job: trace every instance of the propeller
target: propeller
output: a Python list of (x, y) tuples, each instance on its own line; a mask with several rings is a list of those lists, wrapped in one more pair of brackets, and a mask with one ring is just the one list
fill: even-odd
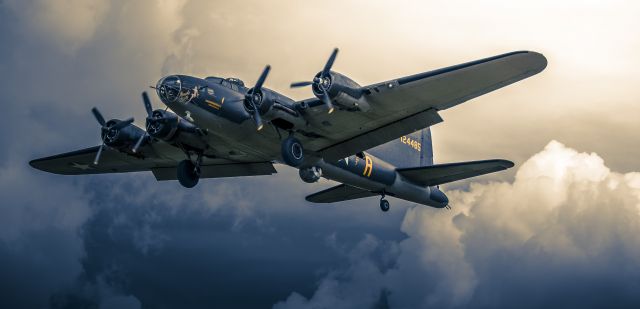
[(98, 165), (99, 161), (101, 155), (107, 139), (114, 134), (119, 130), (133, 123), (134, 119), (133, 117), (121, 121), (119, 120), (111, 125), (108, 125), (104, 118), (98, 109), (96, 107), (92, 108), (92, 112), (97, 121), (101, 126), (101, 135), (102, 143), (99, 148), (93, 163), (94, 165)]
[(334, 107), (328, 94), (328, 90), (331, 85), (330, 70), (334, 63), (338, 53), (339, 49), (335, 48), (331, 54), (322, 71), (314, 77), (313, 81), (309, 81), (295, 82), (290, 85), (291, 88), (295, 88), (302, 87), (311, 86), (315, 87), (320, 95), (320, 98), (324, 103), (327, 108), (329, 114), (334, 111)]
[(153, 117), (153, 111), (152, 107), (151, 102), (146, 91), (142, 93), (142, 97), (144, 106), (147, 113), (145, 132), (138, 140), (134, 146), (132, 150), (133, 153), (136, 153), (138, 149), (141, 145), (144, 140), (149, 137), (148, 131), (152, 121)]
[(245, 95), (245, 101), (252, 106), (253, 112), (253, 117), (256, 127), (258, 131), (262, 129), (263, 125), (258, 107), (258, 105), (262, 100), (264, 96), (262, 91), (262, 87), (269, 73), (270, 69), (270, 65), (266, 65), (255, 85), (253, 88), (249, 89)]

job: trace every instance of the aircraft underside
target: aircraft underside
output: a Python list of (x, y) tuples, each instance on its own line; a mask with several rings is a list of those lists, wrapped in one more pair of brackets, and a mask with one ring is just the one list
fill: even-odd
[(310, 81), (291, 83), (292, 88), (310, 86), (315, 98), (296, 101), (263, 86), (270, 71), (270, 66), (266, 66), (255, 85), (248, 89), (240, 79), (214, 77), (200, 78), (183, 75), (169, 75), (159, 80), (154, 89), (167, 108), (153, 109), (150, 98), (143, 92), (143, 102), (147, 115), (144, 128), (135, 126), (132, 118), (106, 120), (96, 107), (92, 111), (100, 127), (102, 145), (31, 161), (32, 167), (53, 173), (71, 175), (151, 171), (158, 180), (176, 180), (187, 189), (196, 186), (201, 178), (213, 178), (268, 175), (275, 173), (273, 163), (281, 163), (297, 168), (303, 181), (313, 183), (323, 177), (342, 184), (308, 196), (306, 200), (316, 203), (330, 203), (380, 195), (380, 206), (383, 211), (389, 210), (388, 196), (438, 208), (447, 207), (449, 201), (438, 185), (506, 169), (513, 166), (512, 162), (500, 159), (442, 164), (434, 164), (429, 126), (442, 122), (440, 111), (539, 73), (548, 65), (543, 55), (534, 52), (518, 51), (400, 78), (363, 87), (344, 75), (331, 70), (337, 55), (336, 48), (322, 70)]

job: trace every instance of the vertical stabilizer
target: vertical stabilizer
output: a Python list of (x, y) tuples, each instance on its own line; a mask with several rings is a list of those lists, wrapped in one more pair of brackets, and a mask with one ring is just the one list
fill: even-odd
[(427, 166), (433, 165), (433, 153), (432, 140), (430, 128), (427, 128), (375, 147), (366, 151), (374, 156), (379, 158), (399, 168)]

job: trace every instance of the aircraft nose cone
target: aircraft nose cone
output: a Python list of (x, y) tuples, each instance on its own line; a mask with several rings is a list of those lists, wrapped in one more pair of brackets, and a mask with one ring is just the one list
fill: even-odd
[(449, 200), (447, 196), (440, 190), (436, 187), (431, 187), (430, 195), (430, 199), (440, 204), (444, 207), (448, 205), (449, 204)]
[(172, 75), (163, 78), (158, 81), (156, 88), (157, 93), (161, 100), (165, 103), (173, 103), (177, 100), (182, 89), (182, 82), (180, 78), (176, 75)]

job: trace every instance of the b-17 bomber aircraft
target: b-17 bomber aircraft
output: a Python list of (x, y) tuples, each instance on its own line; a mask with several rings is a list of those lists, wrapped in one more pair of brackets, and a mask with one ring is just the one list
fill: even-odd
[(151, 171), (157, 180), (178, 180), (183, 187), (192, 188), (203, 178), (269, 175), (276, 173), (273, 163), (283, 163), (298, 169), (303, 182), (314, 183), (323, 177), (341, 184), (305, 197), (309, 202), (330, 203), (380, 195), (380, 209), (389, 211), (388, 196), (438, 208), (448, 207), (449, 201), (438, 185), (506, 169), (514, 166), (512, 162), (500, 159), (440, 164), (434, 164), (430, 126), (443, 121), (438, 112), (537, 74), (546, 68), (547, 60), (542, 54), (529, 51), (517, 51), (449, 67), (364, 86), (337, 72), (331, 70), (338, 52), (335, 48), (323, 68), (311, 81), (292, 83), (291, 87), (310, 86), (315, 98), (296, 101), (263, 86), (271, 68), (267, 65), (253, 87), (247, 87), (239, 78), (201, 77), (170, 75), (159, 80), (154, 88), (158, 96), (168, 109), (153, 109), (147, 93), (142, 95), (147, 115), (145, 128), (134, 126), (134, 118), (106, 120), (95, 107), (92, 111), (100, 127), (102, 145), (34, 160), (29, 163), (34, 168), (57, 174), (71, 175)]

